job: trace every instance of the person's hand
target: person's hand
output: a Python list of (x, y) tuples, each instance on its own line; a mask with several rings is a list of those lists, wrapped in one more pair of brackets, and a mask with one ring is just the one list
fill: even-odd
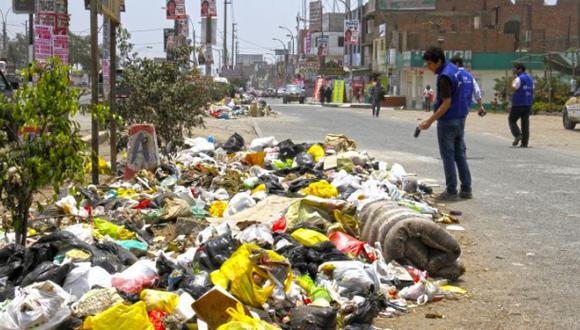
[(424, 121), (418, 126), (422, 129), (420, 130), (428, 130), (432, 124), (434, 122), (430, 119)]
[(484, 108), (483, 109), (483, 105), (478, 111), (478, 115), (482, 117), (486, 115), (487, 114)]

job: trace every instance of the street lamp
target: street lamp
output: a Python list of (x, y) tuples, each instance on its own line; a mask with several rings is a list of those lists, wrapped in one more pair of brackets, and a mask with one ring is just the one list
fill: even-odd
[(7, 17), (12, 8), (11, 6), (5, 13), (0, 9), (0, 13), (2, 17), (3, 22), (3, 46), (2, 51), (3, 55), (6, 55), (7, 39), (7, 30), (6, 23)]
[(288, 51), (285, 43), (281, 40), (276, 38), (273, 38), (271, 39), (279, 42), (282, 44), (284, 52), (284, 85), (287, 81), (287, 74), (288, 56)]
[(294, 55), (295, 43), (295, 37), (291, 30), (291, 29), (288, 28), (283, 26), (279, 26), (280, 29), (283, 29), (289, 32), (289, 35), (287, 35), (291, 38), (292, 42), (292, 49), (291, 54)]

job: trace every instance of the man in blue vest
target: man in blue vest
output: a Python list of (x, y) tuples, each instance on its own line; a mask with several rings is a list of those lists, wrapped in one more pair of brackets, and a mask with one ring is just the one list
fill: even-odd
[[(534, 96), (534, 82), (532, 77), (526, 73), (526, 69), (525, 65), (521, 63), (517, 63), (514, 67), (514, 72), (515, 78), (512, 83), (512, 87), (515, 91), (512, 98), (512, 107), (508, 119), (511, 132), (515, 139), (514, 140), (512, 145), (515, 147), (521, 143), (521, 148), (527, 148), (529, 140), (529, 119)], [(521, 131), (516, 122), (521, 119)]]
[(464, 66), (463, 59), (459, 56), (455, 56), (451, 59), (451, 63), (457, 66), (459, 71), (460, 77), (466, 98), (467, 106), (469, 110), (473, 104), (473, 100), (475, 99), (478, 105), (478, 112), (479, 116), (483, 117), (486, 113), (486, 112), (483, 106), (481, 90), (477, 82), (470, 72), (466, 70)]
[[(468, 114), (467, 100), (458, 69), (455, 65), (447, 61), (443, 50), (438, 47), (431, 47), (424, 53), (423, 58), (429, 70), (437, 75), (437, 97), (433, 114), (419, 125), (420, 129), (425, 130), (429, 129), (432, 124), (437, 121), (437, 131), (440, 154), (443, 162), (446, 181), (446, 190), (437, 198), (442, 201), (452, 201), (457, 200), (458, 196), (464, 199), (472, 198), (471, 176), (466, 156), (466, 146), (464, 140), (465, 121)], [(457, 184), (457, 171), (461, 182), (461, 190), (458, 195)]]

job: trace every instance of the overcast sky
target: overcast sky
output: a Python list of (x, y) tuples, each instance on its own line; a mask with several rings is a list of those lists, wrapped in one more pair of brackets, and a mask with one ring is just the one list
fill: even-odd
[[(298, 12), (302, 13), (302, 0), (233, 0), (233, 14), (230, 6), (228, 10), (228, 19), (231, 23), (232, 16), (238, 24), (240, 43), (240, 53), (268, 53), (272, 49), (281, 47), (280, 43), (271, 39), (276, 38), (290, 40), (286, 36), (288, 32), (277, 28), (281, 25), (288, 27), (296, 34), (296, 16)], [(165, 12), (161, 8), (165, 6), (165, 0), (126, 0), (127, 13), (122, 14), (122, 23), (132, 34), (132, 40), (135, 45), (135, 49), (143, 56), (152, 57), (163, 57), (163, 28), (173, 28), (173, 22), (165, 19)], [(69, 12), (71, 16), (71, 24), (70, 28), (75, 34), (89, 34), (89, 14), (84, 10), (84, 0), (69, 0)], [(7, 17), (7, 30), (9, 35), (13, 35), (18, 32), (24, 32), (24, 23), (28, 16), (5, 12), (12, 6), (12, 0), (0, 0), (0, 8)], [(186, 0), (187, 12), (193, 19), (198, 40), (201, 31), (199, 14), (201, 0)], [(218, 48), (223, 48), (223, 6), (224, 0), (217, 0), (218, 6)], [(325, 0), (325, 10), (331, 11), (333, 6), (333, 0)], [(228, 47), (231, 47), (231, 25), (228, 25)]]

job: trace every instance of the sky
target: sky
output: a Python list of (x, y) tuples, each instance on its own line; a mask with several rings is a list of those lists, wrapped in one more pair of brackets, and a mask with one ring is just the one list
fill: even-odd
[[(232, 19), (238, 24), (240, 53), (260, 54), (273, 52), (272, 49), (281, 48), (281, 44), (271, 38), (277, 38), (289, 42), (288, 32), (279, 28), (280, 25), (288, 27), (296, 35), (296, 16), (298, 12), (302, 13), (302, 6), (303, 0), (232, 0), (233, 4), (233, 12), (230, 5), (228, 9), (228, 20), (231, 24)], [(173, 21), (166, 20), (164, 10), (165, 0), (126, 0), (127, 12), (122, 14), (122, 25), (131, 32), (135, 49), (141, 56), (152, 57), (164, 57), (163, 46), (163, 28), (173, 28)], [(84, 8), (84, 0), (69, 0), (69, 12), (71, 16), (70, 30), (77, 34), (89, 35), (89, 13)], [(0, 0), (0, 8), (6, 17), (8, 34), (13, 35), (19, 32), (24, 32), (24, 24), (29, 15), (17, 15), (11, 12), (5, 13), (12, 5), (12, 0)], [(186, 11), (192, 17), (199, 44), (199, 37), (201, 30), (199, 13), (201, 0), (186, 0)], [(218, 43), (217, 48), (221, 49), (223, 45), (223, 8), (224, 0), (217, 0), (218, 8)], [(331, 11), (333, 6), (333, 0), (325, 0), (325, 10)], [(231, 26), (228, 22), (228, 47), (231, 47)], [(103, 19), (99, 18), (99, 28)]]

